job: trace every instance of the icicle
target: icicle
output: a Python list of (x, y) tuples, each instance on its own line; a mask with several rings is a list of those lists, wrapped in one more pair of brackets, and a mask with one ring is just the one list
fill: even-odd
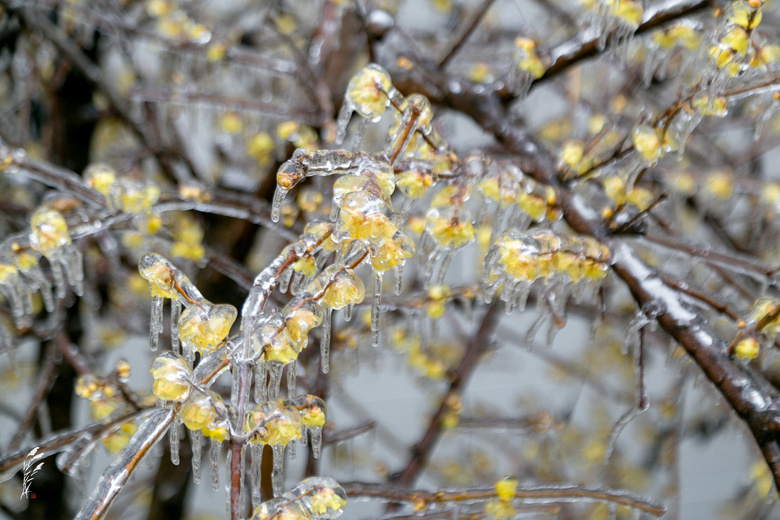
[(399, 296), (402, 294), (403, 286), (403, 274), (404, 264), (400, 264), (394, 268), (395, 281), (394, 292), (395, 296)]
[(534, 338), (544, 322), (549, 312), (546, 308), (542, 302), (539, 303), (543, 306), (540, 310), (540, 314), (531, 326), (528, 331), (525, 337), (524, 342), (525, 346), (530, 350), (532, 347)]
[(65, 297), (66, 293), (66, 284), (63, 273), (62, 266), (59, 262), (55, 261), (51, 261), (50, 265), (56, 291), (56, 298), (61, 300)]
[(170, 427), (170, 451), (171, 461), (173, 465), (179, 465), (180, 460), (179, 453), (179, 426), (178, 419), (174, 419), (174, 420)]
[(288, 455), (290, 460), (291, 461), (295, 461), (296, 457), (296, 443), (293, 439), (287, 446)]
[(359, 149), (369, 123), (369, 120), (362, 117), (359, 121), (354, 133), (351, 150), (354, 151), (359, 151)]
[(274, 497), (280, 496), (282, 491), (283, 479), (284, 451), (284, 445), (272, 445), (273, 457), (273, 467), (271, 476), (272, 480), (272, 488)]
[(277, 186), (275, 190), (272, 202), (271, 216), (272, 222), (278, 222), (280, 217), (280, 213), (283, 202), (289, 190), (284, 189), (278, 186)]
[(371, 310), (371, 323), (370, 327), (371, 331), (371, 343), (374, 348), (378, 347), (379, 343), (380, 317), (380, 311), (381, 295), (383, 276), (382, 272), (375, 272), (374, 281), (374, 297)]
[(25, 271), (25, 276), (32, 280), (35, 285), (36, 289), (40, 292), (46, 311), (50, 313), (54, 312), (54, 300), (52, 294), (52, 289), (51, 284), (38, 265), (34, 265)]
[(287, 394), (288, 398), (293, 398), (295, 394), (296, 389), (297, 375), (297, 364), (295, 360), (286, 365), (287, 371)]
[(268, 364), (269, 374), (268, 395), (268, 399), (271, 400), (278, 399), (280, 389), (282, 374), (284, 366), (283, 364), (277, 361), (270, 361)]
[(220, 456), (221, 442), (212, 439), (210, 448), (209, 461), (210, 470), (212, 486), (215, 491), (219, 491), (219, 468)]
[(250, 450), (250, 456), (251, 460), (250, 467), (251, 504), (253, 510), (261, 503), (261, 477), (262, 457), (263, 445), (251, 445)]
[(255, 375), (254, 398), (255, 402), (258, 403), (265, 401), (267, 398), (267, 386), (266, 363), (259, 359), (254, 366)]
[(291, 293), (296, 296), (300, 294), (304, 288), (306, 284), (306, 278), (304, 274), (300, 272), (294, 272), (291, 280), (289, 289)]
[(315, 459), (319, 458), (321, 454), (322, 440), (322, 427), (310, 428), (312, 452)]
[(337, 146), (342, 144), (346, 135), (347, 127), (352, 115), (354, 107), (348, 99), (345, 99), (338, 116), (336, 132), (334, 142)]
[(164, 299), (159, 296), (152, 296), (151, 318), (150, 323), (150, 347), (152, 351), (156, 351), (159, 344), (159, 335), (161, 334), (163, 325), (163, 305)]
[[(231, 515), (231, 492), (232, 470), (232, 452), (229, 448), (226, 452), (225, 471), (226, 469), (225, 481), (226, 503), (226, 518), (229, 518)], [(239, 491), (240, 494), (240, 488)]]
[(181, 302), (177, 299), (173, 299), (171, 302), (171, 314), (170, 318), (171, 332), (171, 343), (173, 352), (178, 355), (180, 354), (180, 349), (178, 331), (178, 322), (181, 309)]
[(192, 454), (192, 463), (193, 481), (196, 485), (200, 483), (201, 460), (202, 450), (202, 434), (197, 431), (190, 431), (190, 438)]
[(84, 278), (82, 254), (78, 248), (71, 244), (62, 247), (57, 255), (57, 259), (63, 266), (68, 281), (73, 287), (75, 293), (79, 296), (83, 296), (83, 282)]
[(424, 276), (424, 287), (426, 290), (430, 287), (433, 276), (435, 265), (440, 255), (440, 251), (438, 249), (434, 249), (428, 256), (427, 258)]
[(329, 355), (330, 345), (332, 308), (325, 308), (324, 317), (322, 323), (322, 335), (320, 344), (321, 364), (322, 372), (326, 374), (329, 372)]
[(440, 265), (436, 283), (438, 285), (442, 285), (448, 269), (451, 262), (454, 256), (454, 251), (450, 250), (444, 253), (442, 261)]
[(294, 271), (290, 268), (284, 270), (279, 278), (279, 282), (278, 285), (279, 291), (283, 294), (287, 292), (292, 275)]
[(347, 304), (343, 309), (343, 317), (346, 322), (347, 322), (351, 321), (353, 308), (355, 306), (352, 304)]

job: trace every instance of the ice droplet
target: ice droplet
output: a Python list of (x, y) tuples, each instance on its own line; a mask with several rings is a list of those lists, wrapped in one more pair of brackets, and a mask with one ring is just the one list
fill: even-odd
[(219, 491), (219, 469), (220, 455), (221, 443), (213, 439), (211, 441), (209, 457), (209, 463), (212, 486), (215, 491)]
[(201, 460), (202, 450), (202, 434), (197, 431), (190, 431), (190, 438), (192, 453), (192, 461), (193, 481), (196, 485), (200, 483)]
[(320, 344), (321, 364), (322, 372), (326, 374), (329, 372), (329, 355), (330, 345), (331, 327), (332, 309), (329, 307), (325, 309), (324, 316), (322, 323), (322, 335)]
[(354, 306), (353, 304), (349, 304), (344, 307), (343, 312), (343, 317), (346, 322), (347, 322), (351, 321), (353, 308)]
[(272, 488), (274, 497), (278, 497), (281, 493), (283, 481), (284, 450), (284, 445), (272, 445), (273, 456), (272, 483)]
[(163, 325), (163, 305), (164, 299), (159, 296), (153, 296), (152, 299), (151, 313), (150, 328), (150, 347), (152, 351), (156, 351), (159, 344), (159, 337), (162, 331)]

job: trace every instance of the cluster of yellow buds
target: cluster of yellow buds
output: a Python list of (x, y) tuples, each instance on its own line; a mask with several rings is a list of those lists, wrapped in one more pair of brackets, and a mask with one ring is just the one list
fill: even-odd
[(500, 299), (509, 303), (523, 299), (519, 303), (523, 306), (532, 282), (539, 279), (546, 285), (562, 281), (567, 284), (584, 284), (596, 286), (603, 280), (607, 273), (610, 260), (609, 248), (589, 236), (560, 236), (550, 231), (542, 230), (527, 234), (515, 229), (510, 229), (502, 234), (496, 245), (492, 247), (486, 258), (484, 272), (486, 287), (485, 291), (488, 298), (500, 285), (505, 284)]
[(717, 42), (710, 47), (709, 54), (717, 69), (722, 70), (731, 78), (743, 72), (754, 58), (755, 49), (750, 45), (752, 30), (758, 26), (762, 18), (762, 9), (763, 0), (735, 0), (729, 8), (726, 20), (719, 33)]
[(653, 193), (649, 189), (634, 186), (630, 187), (626, 186), (625, 182), (620, 176), (608, 176), (601, 181), (606, 195), (616, 207), (621, 207), (627, 204), (635, 206), (639, 211), (643, 211), (647, 209), (654, 199)]
[[(150, 346), (155, 351), (162, 329), (162, 310), (164, 298), (171, 299), (171, 307), (172, 339), (175, 351), (178, 347), (179, 338), (184, 346), (185, 355), (191, 362), (196, 351), (205, 354), (212, 352), (225, 340), (237, 315), (236, 307), (226, 304), (214, 304), (205, 299), (187, 277), (164, 257), (153, 252), (143, 256), (139, 263), (139, 274), (150, 283), (152, 298), (152, 308), (150, 334)], [(183, 305), (185, 310), (180, 312)]]
[(311, 395), (304, 395), (289, 399), (278, 399), (259, 403), (246, 413), (243, 423), (244, 433), (252, 444), (284, 446), (295, 440), (304, 438), (304, 428), (310, 432), (312, 439), (312, 445), (318, 456), (321, 445), (321, 434), (326, 418), (326, 409), (324, 401), (319, 397)]
[(295, 519), (306, 520), (334, 520), (341, 515), (346, 504), (346, 494), (342, 487), (333, 479), (326, 477), (311, 477), (302, 481), (291, 490), (278, 497), (260, 504), (253, 510), (251, 520)]
[(83, 176), (88, 186), (105, 196), (107, 205), (112, 211), (119, 211), (135, 215), (139, 215), (150, 211), (154, 204), (160, 199), (160, 187), (152, 182), (144, 182), (127, 177), (118, 177), (113, 167), (104, 163), (97, 163), (89, 166), (84, 172)]
[(693, 51), (699, 47), (701, 40), (696, 28), (692, 23), (686, 20), (682, 20), (659, 30), (654, 32), (652, 36), (652, 42), (661, 49), (666, 50), (670, 50), (676, 47), (680, 47), (689, 51)]
[(522, 37), (517, 37), (514, 41), (515, 46), (513, 60), (514, 65), (510, 72), (508, 79), (508, 85), (512, 92), (519, 96), (524, 96), (528, 91), (533, 80), (537, 79), (542, 77), (546, 71), (548, 66), (548, 60), (539, 53), (536, 42), (530, 38)]
[(560, 218), (561, 213), (556, 204), (557, 200), (555, 189), (550, 186), (543, 185), (531, 178), (526, 176), (519, 170), (506, 169), (491, 173), (478, 183), (478, 188), (483, 197), (498, 204), (500, 208), (505, 209), (515, 204), (526, 217), (532, 222), (555, 221)]
[[(105, 424), (120, 414), (129, 412), (130, 409), (123, 397), (115, 381), (90, 374), (79, 376), (74, 389), (77, 396), (88, 401), (89, 405), (89, 412), (91, 419)], [(116, 453), (124, 447), (137, 429), (137, 425), (133, 420), (123, 422), (113, 430), (107, 433), (102, 439), (105, 448), (111, 454)], [(129, 366), (126, 361), (119, 361), (118, 370), (129, 370)], [(117, 377), (121, 377), (121, 373), (117, 370)]]
[(273, 313), (266, 318), (254, 337), (258, 347), (262, 349), (266, 361), (286, 365), (296, 360), (299, 354), (308, 344), (308, 333), (323, 322), (323, 311), (319, 304), (308, 297), (304, 296), (295, 298), (285, 307), (281, 313)]
[(157, 30), (162, 37), (188, 41), (198, 44), (206, 44), (211, 38), (211, 33), (205, 26), (192, 20), (184, 10), (178, 6), (174, 0), (148, 0), (146, 3), (146, 11), (148, 15), (157, 21)]

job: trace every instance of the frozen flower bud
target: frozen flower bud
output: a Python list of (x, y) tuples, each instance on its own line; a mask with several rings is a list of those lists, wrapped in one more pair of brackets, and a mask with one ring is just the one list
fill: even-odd
[(171, 353), (166, 353), (157, 357), (152, 364), (150, 371), (153, 378), (153, 393), (159, 400), (181, 402), (187, 398), (191, 391), (191, 386), (188, 380), (189, 375), (189, 371), (185, 360)]
[(391, 89), (392, 85), (390, 77), (384, 69), (375, 64), (370, 64), (351, 78), (346, 91), (346, 99), (357, 113), (364, 117), (373, 121), (377, 121), (385, 111), (388, 101), (386, 93)]
[(302, 481), (289, 492), (289, 496), (301, 496), (301, 501), (308, 510), (319, 520), (333, 520), (341, 515), (346, 504), (346, 494), (342, 487), (332, 478), (324, 477), (310, 477)]
[(363, 283), (353, 270), (341, 267), (336, 265), (332, 265), (327, 268), (314, 280), (309, 285), (306, 290), (313, 295), (323, 293), (321, 300), (322, 304), (336, 310), (362, 302), (365, 295), (365, 288)]
[(661, 145), (661, 140), (655, 129), (647, 125), (640, 125), (635, 128), (632, 134), (632, 139), (635, 149), (645, 158), (648, 163), (653, 164), (658, 161), (662, 154)]
[(754, 359), (758, 356), (760, 349), (759, 343), (754, 336), (750, 336), (750, 337), (743, 339), (735, 346), (734, 355), (736, 358), (744, 361), (748, 361)]
[(265, 402), (257, 405), (246, 414), (244, 421), (244, 433), (250, 435), (249, 442), (253, 444), (276, 445), (284, 446), (302, 437), (300, 414), (294, 408), (285, 406), (280, 402)]
[(227, 412), (223, 400), (219, 395), (212, 391), (203, 392), (199, 391), (193, 391), (187, 399), (182, 404), (178, 413), (179, 417), (187, 428), (194, 431), (212, 430), (218, 427), (227, 417)]
[(71, 243), (71, 239), (68, 230), (67, 225), (61, 213), (55, 210), (44, 207), (40, 207), (32, 214), (31, 223), (32, 232), (31, 239), (33, 247), (44, 256), (49, 257), (62, 247)]
[(414, 256), (416, 249), (415, 243), (411, 238), (401, 231), (397, 231), (391, 240), (387, 241), (374, 252), (370, 259), (373, 269), (377, 272), (382, 273), (404, 264), (406, 260)]
[(86, 184), (103, 195), (108, 196), (112, 186), (116, 180), (116, 172), (110, 165), (103, 163), (97, 163), (87, 167), (83, 174)]
[(194, 305), (187, 307), (181, 315), (178, 322), (177, 327), (181, 341), (186, 346), (193, 347), (196, 351), (206, 354), (212, 352), (222, 343), (229, 333), (231, 327), (237, 316), (237, 311), (234, 306), (227, 304), (219, 304), (215, 305), (203, 300), (203, 307)]

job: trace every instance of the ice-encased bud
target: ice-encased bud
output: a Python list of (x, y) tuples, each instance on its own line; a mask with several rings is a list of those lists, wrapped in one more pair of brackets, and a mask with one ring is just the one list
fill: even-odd
[(172, 299), (177, 299), (179, 295), (175, 288), (175, 278), (176, 268), (165, 258), (155, 253), (148, 253), (142, 257), (139, 263), (139, 272), (142, 277), (148, 281), (151, 287), (152, 296), (155, 296)]
[(535, 241), (526, 235), (516, 230), (509, 230), (501, 236), (496, 246), (498, 253), (497, 262), (503, 269), (506, 274), (519, 281), (533, 281), (538, 275), (538, 252)]
[(302, 481), (289, 492), (284, 495), (297, 496), (303, 497), (300, 500), (308, 510), (312, 513), (313, 517), (323, 520), (333, 520), (342, 514), (347, 500), (346, 494), (344, 490), (334, 479), (327, 477), (310, 477)]
[(222, 343), (229, 333), (232, 325), (237, 317), (237, 310), (234, 306), (227, 304), (212, 304), (203, 299), (202, 306), (192, 305), (187, 307), (181, 314), (177, 326), (180, 339), (186, 348), (191, 348), (203, 354), (207, 354), (213, 351)]
[(283, 309), (282, 313), (285, 317), (284, 327), (292, 340), (299, 343), (303, 342), (305, 347), (305, 341), (309, 332), (315, 327), (321, 324), (324, 314), (322, 309), (319, 304), (313, 301), (305, 301), (300, 297), (293, 300)]
[(65, 220), (61, 213), (58, 211), (44, 207), (39, 207), (33, 214), (31, 220), (31, 227), (32, 229), (31, 240), (33, 247), (44, 256), (49, 257), (51, 256), (62, 247), (71, 243), (71, 240)]
[(378, 248), (373, 254), (370, 259), (372, 267), (376, 272), (383, 273), (404, 264), (406, 260), (413, 257), (416, 251), (416, 246), (414, 242), (411, 238), (401, 231), (397, 231), (393, 237)]
[(303, 164), (294, 158), (283, 163), (277, 172), (277, 186), (282, 189), (288, 191), (294, 187), (306, 177), (306, 170)]
[(456, 212), (454, 208), (450, 207), (449, 208), (433, 209), (428, 212), (427, 216), (426, 231), (434, 238), (438, 245), (444, 248), (455, 249), (462, 247), (474, 241), (476, 236), (476, 232), (471, 222), (466, 213), (462, 211)]
[(284, 405), (282, 400), (259, 403), (245, 415), (243, 427), (245, 434), (249, 435), (249, 442), (253, 444), (261, 444), (275, 446), (285, 446), (294, 440), (300, 439), (302, 435), (301, 429), (302, 427), (300, 414), (295, 408)]
[(83, 176), (86, 184), (98, 192), (107, 197), (109, 196), (112, 186), (116, 180), (116, 172), (110, 165), (103, 163), (97, 163), (88, 166), (84, 171)]
[(221, 396), (210, 390), (203, 392), (197, 390), (192, 392), (188, 398), (183, 402), (179, 410), (178, 414), (186, 428), (195, 431), (199, 431), (209, 437), (214, 437), (220, 429), (224, 429), (227, 417), (227, 411)]
[(154, 360), (150, 369), (153, 379), (153, 393), (159, 400), (181, 402), (188, 397), (192, 389), (189, 380), (189, 371), (185, 360), (169, 352), (165, 352)]
[(252, 512), (252, 520), (309, 520), (312, 518), (308, 509), (298, 500), (291, 500), (284, 496), (260, 503)]
[(339, 241), (349, 238), (362, 241), (375, 250), (393, 237), (398, 229), (391, 220), (392, 212), (389, 206), (383, 201), (367, 192), (359, 191), (350, 193), (343, 197), (340, 206), (339, 219), (333, 235), (334, 240)]
[(345, 101), (351, 104), (354, 111), (373, 122), (377, 122), (384, 112), (388, 103), (387, 93), (393, 85), (389, 75), (381, 66), (371, 63), (351, 78), (346, 91)]
[(326, 419), (326, 407), (325, 403), (320, 397), (312, 395), (302, 395), (285, 402), (289, 405), (299, 410), (302, 425), (308, 428), (320, 428), (324, 426)]
[(365, 288), (363, 283), (353, 270), (336, 265), (332, 265), (327, 268), (307, 286), (306, 291), (314, 295), (322, 294), (321, 300), (322, 304), (333, 309), (338, 310), (350, 305), (356, 304), (362, 302), (365, 295)]

